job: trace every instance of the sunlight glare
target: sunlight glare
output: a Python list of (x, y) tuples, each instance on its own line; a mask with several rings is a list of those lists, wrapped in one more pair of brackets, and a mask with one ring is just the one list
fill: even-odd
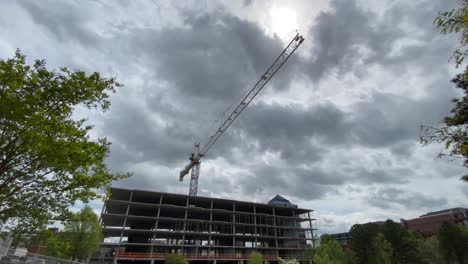
[(294, 34), (294, 33), (297, 28), (296, 13), (292, 10), (288, 8), (284, 7), (272, 7), (270, 11), (271, 21), (271, 30), (281, 38), (285, 38), (289, 37)]

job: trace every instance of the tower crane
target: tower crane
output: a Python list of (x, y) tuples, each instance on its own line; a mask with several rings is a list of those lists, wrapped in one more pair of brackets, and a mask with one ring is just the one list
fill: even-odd
[(285, 63), (301, 44), (305, 39), (298, 32), (281, 53), (255, 84), (251, 90), (244, 96), (242, 100), (233, 111), (215, 132), (215, 133), (210, 136), (206, 144), (201, 147), (199, 143), (195, 143), (194, 150), (189, 159), (189, 163), (180, 171), (179, 181), (183, 181), (183, 179), (190, 171), (191, 173), (189, 196), (196, 196), (198, 189), (198, 182), (200, 171), (200, 166), (201, 158), (203, 158), (209, 150), (243, 111), (272, 78), (275, 74)]

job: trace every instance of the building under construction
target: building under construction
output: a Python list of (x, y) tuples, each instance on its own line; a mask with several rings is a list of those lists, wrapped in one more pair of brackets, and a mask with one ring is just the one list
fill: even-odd
[(152, 263), (161, 263), (168, 254), (180, 254), (190, 261), (217, 263), (222, 262), (238, 263), (247, 260), (251, 252), (260, 252), (268, 262), (276, 262), (279, 257), (286, 259), (294, 258), (302, 262), (308, 262), (306, 250), (313, 245), (314, 231), (311, 215), (312, 210), (299, 208), (280, 196), (277, 196), (267, 204), (205, 197), (146, 191), (112, 188), (110, 198), (106, 201), (101, 215), (104, 238), (101, 252), (94, 261), (110, 263), (125, 263), (133, 261)]

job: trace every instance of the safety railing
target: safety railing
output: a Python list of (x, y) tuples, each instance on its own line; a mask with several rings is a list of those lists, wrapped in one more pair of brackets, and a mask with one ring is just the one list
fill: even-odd
[[(163, 259), (167, 256), (174, 255), (178, 255), (183, 257), (188, 260), (202, 260), (215, 259), (220, 260), (218, 259), (237, 260), (246, 260), (250, 258), (250, 254), (190, 254), (186, 253), (182, 254), (158, 253), (152, 253), (130, 252), (117, 252), (117, 258), (134, 259)], [(271, 255), (263, 255), (264, 260), (277, 260), (277, 256)]]

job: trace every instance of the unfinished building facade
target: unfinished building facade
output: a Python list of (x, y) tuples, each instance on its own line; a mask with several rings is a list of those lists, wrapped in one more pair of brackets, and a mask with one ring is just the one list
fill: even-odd
[(238, 263), (248, 259), (251, 252), (258, 252), (264, 255), (264, 259), (275, 263), (279, 257), (286, 259), (294, 258), (304, 263), (308, 262), (306, 250), (313, 246), (314, 236), (313, 220), (310, 214), (312, 210), (298, 208), (293, 206), (256, 203), (242, 201), (147, 191), (112, 188), (111, 195), (105, 203), (101, 216), (104, 239), (101, 252), (94, 261), (104, 263), (125, 263), (133, 261), (152, 263), (161, 263), (167, 254), (180, 254), (191, 262), (223, 262)]

